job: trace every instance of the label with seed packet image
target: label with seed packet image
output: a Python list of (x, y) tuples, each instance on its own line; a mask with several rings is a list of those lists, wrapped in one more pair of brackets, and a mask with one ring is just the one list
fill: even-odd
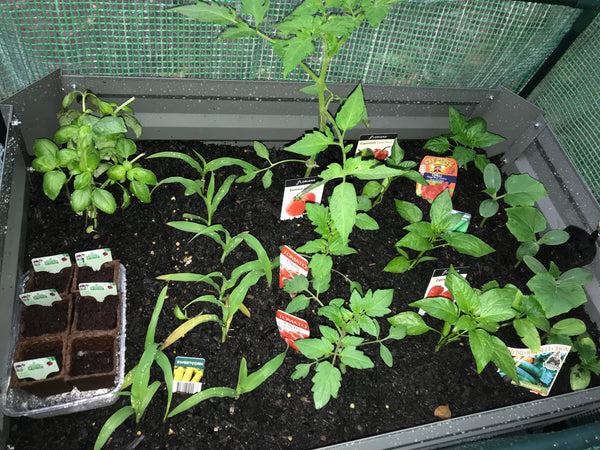
[(417, 182), (416, 189), (417, 195), (431, 202), (442, 192), (447, 189), (452, 197), (456, 186), (458, 168), (455, 159), (435, 156), (425, 156), (422, 160), (419, 168), (419, 172), (428, 183), (426, 187)]
[(280, 220), (287, 220), (303, 216), (306, 210), (306, 203), (311, 203), (320, 204), (324, 189), (324, 183), (307, 192), (302, 192), (320, 179), (317, 177), (309, 177), (307, 178), (293, 179), (285, 181), (285, 185), (281, 211)]
[(176, 356), (174, 364), (173, 392), (177, 392), (189, 394), (194, 394), (200, 392), (202, 389), (202, 385), (201, 381), (204, 371), (205, 363), (205, 359), (201, 358)]
[[(529, 348), (508, 348), (515, 362), (520, 387), (524, 387), (534, 393), (544, 396), (548, 395), (555, 380), (571, 348), (567, 345), (554, 344), (541, 346), (539, 352), (534, 353)], [(509, 379), (502, 371), (498, 371), (500, 375)], [(512, 384), (516, 385), (515, 381), (511, 380)]]

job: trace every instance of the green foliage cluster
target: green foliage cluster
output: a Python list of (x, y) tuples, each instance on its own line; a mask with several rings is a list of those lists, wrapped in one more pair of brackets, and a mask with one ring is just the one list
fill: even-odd
[[(112, 185), (120, 186), (122, 193), (122, 207), (126, 208), (130, 203), (131, 193), (142, 202), (147, 203), (151, 202), (149, 186), (157, 184), (155, 174), (136, 161), (144, 155), (136, 155), (137, 149), (134, 141), (125, 137), (129, 128), (139, 138), (143, 129), (133, 115), (133, 111), (128, 105), (134, 98), (128, 100), (120, 105), (102, 100), (90, 91), (83, 92), (75, 90), (68, 93), (62, 101), (62, 108), (58, 115), (60, 128), (56, 131), (52, 140), (44, 138), (34, 141), (34, 152), (36, 157), (31, 164), (36, 171), (44, 173), (43, 182), (43, 192), (54, 201), (65, 186), (73, 210), (79, 214), (86, 213), (86, 221), (91, 220), (94, 224), (87, 227), (88, 234), (97, 227), (98, 210), (112, 215), (116, 210), (117, 203), (112, 193), (105, 188)], [(81, 101), (81, 109), (69, 108), (76, 99)], [(72, 181), (72, 192), (69, 187)]]

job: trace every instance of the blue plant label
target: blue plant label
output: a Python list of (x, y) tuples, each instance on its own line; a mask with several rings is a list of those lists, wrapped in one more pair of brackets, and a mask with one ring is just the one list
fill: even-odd
[(35, 258), (31, 260), (33, 268), (35, 272), (46, 272), (55, 274), (60, 272), (63, 268), (71, 267), (72, 263), (69, 254), (57, 254), (57, 255)]
[(61, 371), (57, 363), (55, 357), (44, 357), (35, 359), (17, 362), (12, 365), (18, 378), (23, 379), (30, 378), (36, 380), (46, 379), (50, 374)]
[[(527, 348), (508, 348), (515, 362), (519, 384), (519, 386), (528, 389), (532, 392), (546, 397), (550, 392), (552, 386), (571, 348), (570, 346), (560, 344), (542, 345), (538, 352), (534, 352)], [(502, 376), (507, 376), (500, 370), (497, 372)], [(513, 386), (517, 384), (513, 379), (512, 381)]]
[(113, 261), (112, 260), (111, 250), (108, 248), (102, 248), (104, 249), (99, 249), (76, 253), (75, 256), (76, 262), (79, 267), (87, 266), (92, 268), (93, 270), (98, 271), (104, 263)]
[(103, 302), (107, 296), (112, 295), (117, 295), (117, 288), (116, 283), (112, 282), (91, 282), (87, 283), (80, 283), (78, 286), (81, 296), (88, 296), (92, 297), (99, 302)]
[(37, 305), (44, 306), (51, 306), (55, 302), (61, 301), (61, 297), (55, 289), (46, 289), (48, 290), (43, 290), (25, 293), (19, 295), (20, 300), (27, 306)]

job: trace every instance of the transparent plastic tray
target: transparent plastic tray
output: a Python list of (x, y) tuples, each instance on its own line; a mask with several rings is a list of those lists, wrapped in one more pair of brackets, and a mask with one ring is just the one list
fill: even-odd
[(19, 332), (21, 307), (22, 303), (18, 296), (23, 292), (29, 276), (28, 272), (20, 280), (14, 305), (8, 365), (1, 375), (0, 392), (0, 408), (4, 415), (13, 417), (24, 416), (32, 418), (43, 418), (74, 413), (111, 405), (118, 399), (118, 393), (123, 383), (124, 378), (125, 356), (126, 306), (126, 274), (125, 267), (120, 263), (118, 282), (118, 288), (122, 294), (120, 327), (117, 338), (116, 377), (114, 387), (87, 391), (80, 391), (74, 387), (72, 391), (41, 398), (20, 389), (14, 389), (9, 386), (11, 375), (14, 351)]

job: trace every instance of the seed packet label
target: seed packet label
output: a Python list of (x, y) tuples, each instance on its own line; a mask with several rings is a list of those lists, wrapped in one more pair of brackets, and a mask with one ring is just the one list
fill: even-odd
[[(541, 346), (539, 352), (535, 353), (527, 348), (508, 348), (515, 362), (516, 369), (520, 387), (524, 387), (534, 393), (544, 396), (548, 395), (555, 380), (571, 348), (567, 345), (553, 344)], [(499, 370), (499, 374), (504, 377), (506, 376), (503, 372)], [(517, 385), (515, 381), (511, 380), (512, 385)]]
[(284, 341), (299, 353), (300, 353), (295, 344), (296, 339), (303, 339), (309, 337), (310, 333), (308, 323), (304, 320), (280, 310), (278, 310), (276, 314), (276, 321), (280, 335)]
[(108, 295), (117, 295), (117, 288), (116, 283), (112, 282), (90, 282), (88, 283), (80, 283), (78, 286), (81, 296), (88, 296), (92, 297), (99, 302), (103, 302)]
[[(284, 246), (281, 251), (280, 258), (280, 269), (279, 282), (280, 288), (284, 288), (284, 284), (285, 280), (293, 278), (297, 274), (308, 276), (308, 260), (300, 255), (289, 247), (288, 246)], [(296, 294), (292, 294), (293, 297)]]
[(451, 158), (447, 158), (435, 156), (425, 156), (422, 160), (419, 168), (419, 172), (428, 183), (428, 185), (424, 186), (418, 183), (416, 185), (416, 191), (417, 195), (431, 202), (444, 190), (447, 189), (452, 197), (456, 185), (458, 168), (455, 160)]
[(100, 270), (102, 264), (113, 261), (112, 260), (111, 250), (109, 248), (99, 249), (89, 251), (81, 252), (75, 254), (76, 262), (79, 267), (89, 266), (96, 271)]
[(320, 204), (323, 195), (324, 185), (322, 184), (307, 192), (302, 192), (320, 179), (317, 177), (310, 177), (306, 178), (285, 180), (285, 184), (280, 220), (287, 220), (301, 217), (305, 213), (306, 207), (306, 203), (313, 203)]
[(374, 157), (375, 159), (383, 161), (389, 158), (394, 141), (397, 137), (397, 134), (385, 134), (381, 135), (361, 135), (357, 143), (355, 155), (363, 157)]
[(43, 290), (26, 293), (19, 295), (20, 300), (27, 306), (37, 305), (46, 306), (51, 306), (53, 303), (61, 300), (61, 297), (55, 289), (49, 289), (47, 290)]
[(202, 389), (201, 379), (204, 373), (205, 363), (205, 358), (187, 357), (178, 356), (175, 358), (174, 367), (173, 392), (179, 392), (187, 394), (194, 394), (200, 392)]
[(452, 210), (452, 214), (455, 215), (462, 215), (461, 221), (450, 231), (466, 233), (471, 219), (471, 214), (455, 210)]
[[(449, 272), (449, 268), (445, 268), (443, 269), (437, 269), (433, 271), (432, 275), (423, 298), (438, 297), (445, 297), (453, 301), (455, 301), (446, 287), (445, 280)], [(469, 267), (458, 267), (454, 270), (466, 279)], [(423, 315), (427, 314), (423, 309), (419, 309), (418, 314)]]
[(35, 380), (39, 380), (47, 378), (50, 374), (61, 371), (60, 370), (57, 363), (55, 357), (46, 357), (16, 362), (13, 365), (16, 374), (19, 379), (31, 378)]
[(31, 260), (33, 268), (35, 272), (47, 272), (55, 274), (60, 272), (62, 269), (70, 267), (72, 266), (71, 260), (69, 254), (59, 254), (57, 255), (35, 258)]

